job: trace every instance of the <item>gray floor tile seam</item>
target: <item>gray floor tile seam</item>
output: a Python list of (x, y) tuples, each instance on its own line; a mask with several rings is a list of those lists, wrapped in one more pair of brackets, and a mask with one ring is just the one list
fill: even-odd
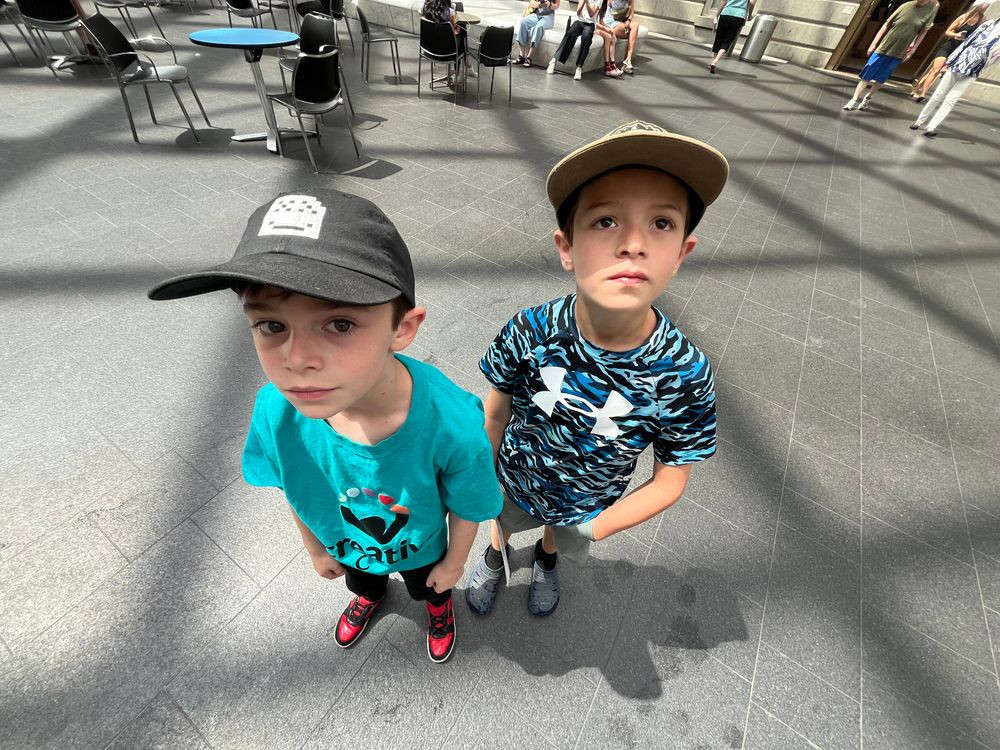
[(973, 560), (975, 564), (976, 581), (983, 609), (983, 617), (988, 649), (993, 659), (993, 673), (998, 682), (998, 690), (1000, 690), (1000, 657), (998, 657), (998, 650), (995, 646), (993, 634), (990, 627), (989, 618), (990, 609), (987, 604), (984, 592), (984, 588), (975, 551), (973, 551)]
[[(831, 456), (819, 449), (797, 440), (794, 435), (790, 437), (790, 443), (817, 454), (837, 465), (858, 473), (860, 480), (863, 486), (863, 472), (859, 466), (853, 466)], [(830, 508), (814, 499), (806, 495), (804, 495), (800, 490), (792, 490), (797, 493), (833, 512), (837, 515), (842, 515)], [(857, 521), (852, 521), (852, 523), (857, 523)]]
[[(683, 494), (682, 498), (694, 505), (700, 510), (712, 516), (719, 521), (755, 541), (766, 546), (770, 540), (764, 539), (742, 527), (708, 507), (699, 503), (689, 495)], [(681, 553), (664, 543), (659, 541), (654, 537), (653, 543), (657, 544), (661, 547), (668, 550), (673, 554), (694, 566), (697, 564), (689, 560)], [(758, 605), (763, 603), (748, 597), (754, 603)], [(775, 524), (777, 530), (778, 522), (776, 519)]]
[[(929, 706), (915, 700), (908, 695), (898, 690), (887, 680), (871, 672), (862, 670), (862, 688), (868, 677), (877, 680), (886, 689), (899, 699), (911, 705), (929, 713), (960, 734), (966, 740), (982, 750), (997, 750), (996, 746), (991, 747), (984, 744), (976, 738), (969, 734), (962, 728), (951, 722), (943, 712), (939, 713)], [(862, 717), (862, 729), (865, 713), (864, 708), (866, 704), (863, 704)], [(862, 745), (858, 750), (864, 750)], [(864, 736), (862, 731), (862, 744)]]
[[(810, 540), (810, 542), (822, 548), (831, 554), (854, 567), (858, 566), (858, 560), (850, 558), (834, 547), (819, 539), (815, 539), (813, 535), (779, 518), (778, 524), (797, 534)], [(790, 495), (797, 495), (802, 499), (819, 506), (824, 509), (841, 518), (852, 525), (857, 526), (860, 534), (861, 524), (846, 518), (832, 511), (825, 506), (797, 493), (793, 490), (786, 490)]]
[[(890, 528), (894, 531), (904, 536), (923, 547), (927, 548), (935, 553), (947, 558), (953, 562), (959, 563), (966, 568), (972, 570), (975, 566), (968, 561), (957, 557), (929, 542), (909, 532), (905, 529), (901, 528), (890, 520), (887, 520), (874, 513), (863, 509), (861, 514), (862, 518), (862, 531), (864, 528), (864, 519), (866, 516)], [(966, 520), (966, 526), (968, 529), (968, 523)], [(864, 549), (863, 543), (861, 548)]]
[(751, 703), (750, 708), (756, 708), (764, 713), (771, 719), (808, 744), (809, 747), (818, 750), (825, 750), (822, 746), (818, 745), (810, 739), (769, 711), (765, 707), (758, 703)]
[(777, 645), (770, 643), (766, 637), (762, 634), (760, 640), (761, 644), (794, 664), (811, 676), (848, 700), (860, 708), (863, 705), (861, 700), (845, 692), (830, 682), (821, 674), (802, 664), (791, 655), (787, 654)]
[[(950, 449), (951, 445), (954, 441), (950, 439), (948, 445), (936, 442), (923, 435), (911, 431), (900, 425), (895, 424), (887, 419), (876, 414), (861, 408), (862, 425), (865, 417), (866, 417), (886, 424), (910, 437), (918, 439), (937, 449)], [(865, 446), (863, 434), (861, 446)], [(825, 412), (822, 408), (817, 406), (818, 409)], [(838, 418), (843, 423), (845, 420)], [(954, 453), (952, 450), (952, 456), (954, 459)]]

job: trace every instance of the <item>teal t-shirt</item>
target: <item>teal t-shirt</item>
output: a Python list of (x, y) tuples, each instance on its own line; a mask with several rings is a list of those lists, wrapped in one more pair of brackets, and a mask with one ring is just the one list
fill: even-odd
[(720, 13), (720, 15), (725, 15), (734, 16), (745, 19), (747, 18), (749, 9), (749, 0), (728, 0), (725, 6)]
[(434, 367), (397, 354), (411, 375), (413, 388), (410, 411), (403, 425), (392, 435), (373, 446), (359, 444), (338, 434), (325, 420), (303, 417), (271, 383), (258, 392), (242, 460), (244, 478), (251, 485), (280, 487), (297, 515), (338, 561), (374, 575), (418, 568), (435, 562), (447, 551), (447, 512), (477, 523), (497, 517), (503, 505), (493, 465), (493, 452), (484, 429), (484, 411), (479, 399), (459, 388)]

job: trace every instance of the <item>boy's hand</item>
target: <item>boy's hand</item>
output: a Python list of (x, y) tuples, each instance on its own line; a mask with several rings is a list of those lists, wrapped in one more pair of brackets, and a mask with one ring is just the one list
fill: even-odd
[(324, 551), (310, 555), (314, 569), (321, 577), (332, 580), (340, 577), (344, 575), (345, 571), (342, 565), (329, 553)]
[(427, 579), (426, 584), (429, 588), (433, 588), (435, 592), (442, 593), (452, 588), (462, 576), (464, 572), (464, 564), (450, 565), (443, 559), (430, 572)]

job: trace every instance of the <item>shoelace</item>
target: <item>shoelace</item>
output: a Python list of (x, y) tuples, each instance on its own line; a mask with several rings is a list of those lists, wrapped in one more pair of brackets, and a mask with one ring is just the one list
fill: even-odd
[(356, 598), (347, 615), (347, 621), (356, 626), (362, 624), (368, 617), (378, 602), (371, 602), (366, 605), (361, 603), (360, 597)]
[(446, 609), (441, 615), (430, 614), (430, 619), (429, 630), (432, 637), (436, 638), (440, 638), (444, 637), (448, 634), (449, 616), (451, 614), (450, 609)]

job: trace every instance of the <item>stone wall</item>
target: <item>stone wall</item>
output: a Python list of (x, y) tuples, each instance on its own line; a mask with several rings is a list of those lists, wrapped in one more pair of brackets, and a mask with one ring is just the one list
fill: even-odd
[[(758, 0), (757, 11), (777, 16), (779, 23), (767, 51), (768, 55), (815, 67), (824, 67), (858, 8), (858, 0)], [(637, 15), (650, 30), (679, 38), (709, 43), (712, 38), (711, 18), (700, 16), (705, 3), (701, 0), (636, 0)], [(965, 99), (1000, 103), (1000, 63), (984, 74), (980, 82), (971, 87)], [(988, 13), (988, 18), (1000, 17), (1000, 3)]]

